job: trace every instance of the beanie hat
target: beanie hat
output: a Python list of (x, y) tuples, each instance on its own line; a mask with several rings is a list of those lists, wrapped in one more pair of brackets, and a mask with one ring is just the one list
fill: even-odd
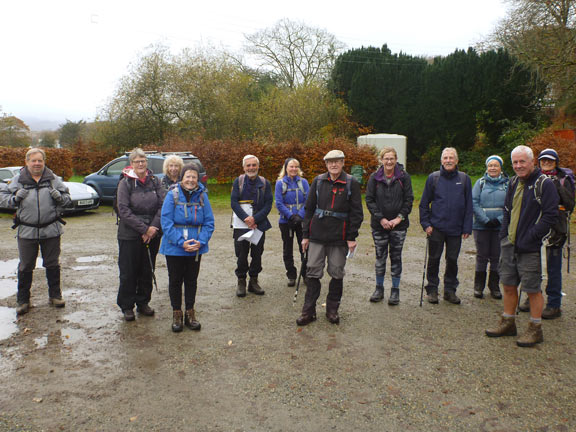
[(495, 160), (499, 162), (501, 169), (503, 165), (503, 160), (500, 156), (496, 155), (491, 155), (486, 159), (485, 163), (487, 166), (489, 162), (493, 160)]
[(559, 157), (557, 152), (554, 150), (549, 148), (542, 151), (541, 151), (539, 155), (538, 160), (545, 159), (549, 159), (553, 160), (557, 162), (559, 161)]

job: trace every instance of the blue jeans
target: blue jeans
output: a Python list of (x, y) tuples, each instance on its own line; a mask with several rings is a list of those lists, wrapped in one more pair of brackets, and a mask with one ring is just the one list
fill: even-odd
[(562, 247), (550, 246), (547, 249), (547, 270), (548, 276), (546, 289), (547, 299), (547, 307), (554, 308), (561, 308), (562, 292)]

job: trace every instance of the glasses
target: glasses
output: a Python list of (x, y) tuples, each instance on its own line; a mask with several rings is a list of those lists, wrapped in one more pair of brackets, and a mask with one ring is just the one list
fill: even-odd
[(326, 163), (328, 165), (337, 165), (343, 162), (342, 160), (327, 160)]
[(145, 159), (143, 160), (134, 160), (133, 163), (135, 165), (142, 164), (146, 164), (147, 162), (147, 160)]

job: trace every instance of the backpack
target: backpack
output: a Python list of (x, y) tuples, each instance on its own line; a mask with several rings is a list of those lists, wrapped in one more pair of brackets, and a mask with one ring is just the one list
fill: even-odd
[(179, 201), (179, 189), (177, 186), (171, 188), (172, 193), (173, 197), (174, 205), (175, 210), (178, 205), (183, 205), (184, 207), (184, 212), (186, 218), (187, 216), (187, 208), (190, 207), (200, 205), (202, 208), (204, 205), (204, 190), (200, 195), (199, 202), (189, 202)]
[[(434, 196), (436, 187), (440, 178), (441, 173), (439, 170), (429, 174), (432, 178), (432, 196)], [(462, 183), (462, 184), (466, 185), (467, 174), (463, 172), (459, 171), (458, 170), (459, 179)]]
[[(239, 195), (241, 196), (242, 194), (245, 182), (246, 174), (242, 174), (238, 177), (239, 181)], [(266, 180), (264, 177), (260, 176), (258, 176), (258, 177), (263, 184), (266, 185)]]
[[(346, 173), (346, 184), (347, 196), (347, 200), (349, 200), (351, 195), (351, 184), (353, 176), (350, 174)], [(316, 194), (318, 200), (319, 190), (319, 183), (321, 183), (317, 181), (316, 184)], [(327, 178), (326, 176), (322, 179)], [(320, 176), (317, 177), (320, 178)]]
[[(306, 195), (303, 185), (302, 180), (299, 178), (297, 182), (297, 187), (298, 189), (289, 189), (292, 190), (297, 190), (299, 189), (302, 192), (303, 196), (307, 196)], [(287, 193), (288, 189), (288, 185), (286, 182), (282, 181), (282, 192), (281, 190), (282, 195), (285, 195)]]

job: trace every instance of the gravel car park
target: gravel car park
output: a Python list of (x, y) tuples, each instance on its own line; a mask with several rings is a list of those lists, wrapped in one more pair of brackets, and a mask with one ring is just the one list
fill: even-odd
[[(72, 206), (64, 209), (65, 214), (97, 209), (100, 204), (100, 198), (97, 192), (90, 186), (82, 183), (74, 182), (63, 182), (68, 187), (72, 201)], [(15, 167), (10, 167), (0, 168), (0, 181), (5, 184), (9, 184), (14, 176), (20, 172), (21, 166), (17, 166)], [(11, 208), (5, 207), (0, 207), (3, 210), (12, 210)]]
[[(90, 186), (96, 190), (99, 195), (101, 200), (110, 202), (113, 200), (122, 171), (125, 167), (129, 165), (129, 153), (126, 154), (113, 160), (100, 169), (100, 170), (85, 177), (83, 183)], [(200, 175), (200, 179), (205, 185), (207, 179), (206, 172), (198, 157), (186, 152), (146, 152), (148, 160), (148, 168), (160, 179), (164, 176), (163, 171), (163, 163), (167, 156), (175, 154), (181, 157), (185, 163), (194, 163), (199, 166)]]

